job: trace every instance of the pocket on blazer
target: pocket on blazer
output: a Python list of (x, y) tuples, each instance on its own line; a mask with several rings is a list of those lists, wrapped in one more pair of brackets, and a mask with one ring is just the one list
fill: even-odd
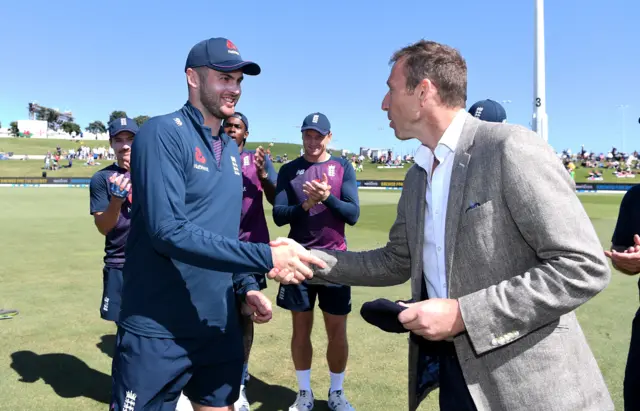
[(465, 209), (462, 216), (460, 222), (461, 226), (468, 226), (490, 218), (494, 211), (493, 203), (492, 200), (489, 200), (473, 208), (469, 208), (469, 204)]

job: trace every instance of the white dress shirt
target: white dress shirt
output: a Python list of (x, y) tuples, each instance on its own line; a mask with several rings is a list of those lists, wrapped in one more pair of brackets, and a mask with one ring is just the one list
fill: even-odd
[[(427, 181), (423, 255), (423, 273), (425, 277), (427, 291), (429, 298), (448, 298), (448, 292), (445, 259), (445, 236), (446, 216), (450, 184), (456, 147), (460, 138), (466, 116), (466, 111), (461, 109), (456, 115), (449, 126), (445, 131), (433, 153), (428, 147), (421, 145), (416, 152), (415, 159), (416, 164), (425, 170), (428, 176)], [(439, 163), (432, 172), (434, 161), (434, 153)]]

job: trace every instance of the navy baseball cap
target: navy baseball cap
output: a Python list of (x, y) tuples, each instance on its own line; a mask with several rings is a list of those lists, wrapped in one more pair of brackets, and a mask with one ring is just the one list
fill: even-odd
[(139, 130), (139, 128), (135, 120), (128, 118), (119, 118), (114, 120), (109, 124), (108, 129), (109, 137), (111, 138), (115, 137), (119, 133), (125, 131), (129, 131), (135, 136)]
[(225, 72), (229, 72), (237, 70), (242, 70), (244, 74), (251, 75), (256, 75), (260, 74), (261, 70), (260, 66), (253, 62), (243, 60), (236, 45), (226, 38), (212, 38), (200, 42), (193, 46), (188, 55), (185, 67), (185, 72), (188, 68), (203, 67), (208, 67), (217, 71)]
[(229, 117), (234, 117), (240, 119), (245, 125), (246, 130), (247, 130), (248, 132), (249, 128), (248, 120), (245, 115), (240, 112), (237, 112), (237, 111), (232, 115)]
[(469, 114), (481, 120), (491, 122), (497, 122), (499, 123), (506, 122), (507, 117), (506, 112), (503, 106), (494, 100), (487, 99), (476, 102), (469, 110)]
[(304, 120), (301, 129), (302, 133), (303, 132), (308, 129), (316, 130), (323, 135), (328, 135), (330, 131), (331, 127), (330, 123), (327, 117), (321, 113), (317, 112), (308, 115)]

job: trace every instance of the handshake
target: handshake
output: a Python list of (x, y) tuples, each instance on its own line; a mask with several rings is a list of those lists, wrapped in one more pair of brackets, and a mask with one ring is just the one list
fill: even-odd
[(320, 268), (326, 268), (326, 264), (320, 259), (311, 255), (309, 251), (292, 239), (286, 238), (278, 238), (270, 242), (273, 264), (274, 268), (267, 274), (267, 278), (274, 280), (282, 284), (299, 284), (308, 279), (313, 278), (313, 272), (310, 266), (314, 265)]

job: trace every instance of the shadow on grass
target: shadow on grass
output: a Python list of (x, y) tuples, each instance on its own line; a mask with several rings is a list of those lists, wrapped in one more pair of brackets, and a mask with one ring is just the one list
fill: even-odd
[(57, 395), (64, 398), (86, 397), (105, 404), (110, 404), (111, 377), (99, 371), (92, 369), (83, 361), (72, 355), (62, 353), (44, 354), (37, 354), (31, 351), (19, 351), (12, 354), (11, 368), (20, 375), (19, 382), (34, 383), (41, 379), (54, 390)]
[(115, 346), (116, 336), (112, 334), (103, 335), (100, 342), (96, 344), (96, 347), (102, 352), (108, 356), (113, 359), (115, 351)]
[[(289, 388), (278, 385), (271, 385), (252, 375), (246, 386), (248, 400), (252, 404), (259, 403), (262, 405), (256, 410), (265, 411), (287, 411), (294, 402), (296, 398), (297, 392)], [(313, 393), (316, 397), (314, 410), (329, 410), (327, 400), (318, 400), (318, 393)]]

